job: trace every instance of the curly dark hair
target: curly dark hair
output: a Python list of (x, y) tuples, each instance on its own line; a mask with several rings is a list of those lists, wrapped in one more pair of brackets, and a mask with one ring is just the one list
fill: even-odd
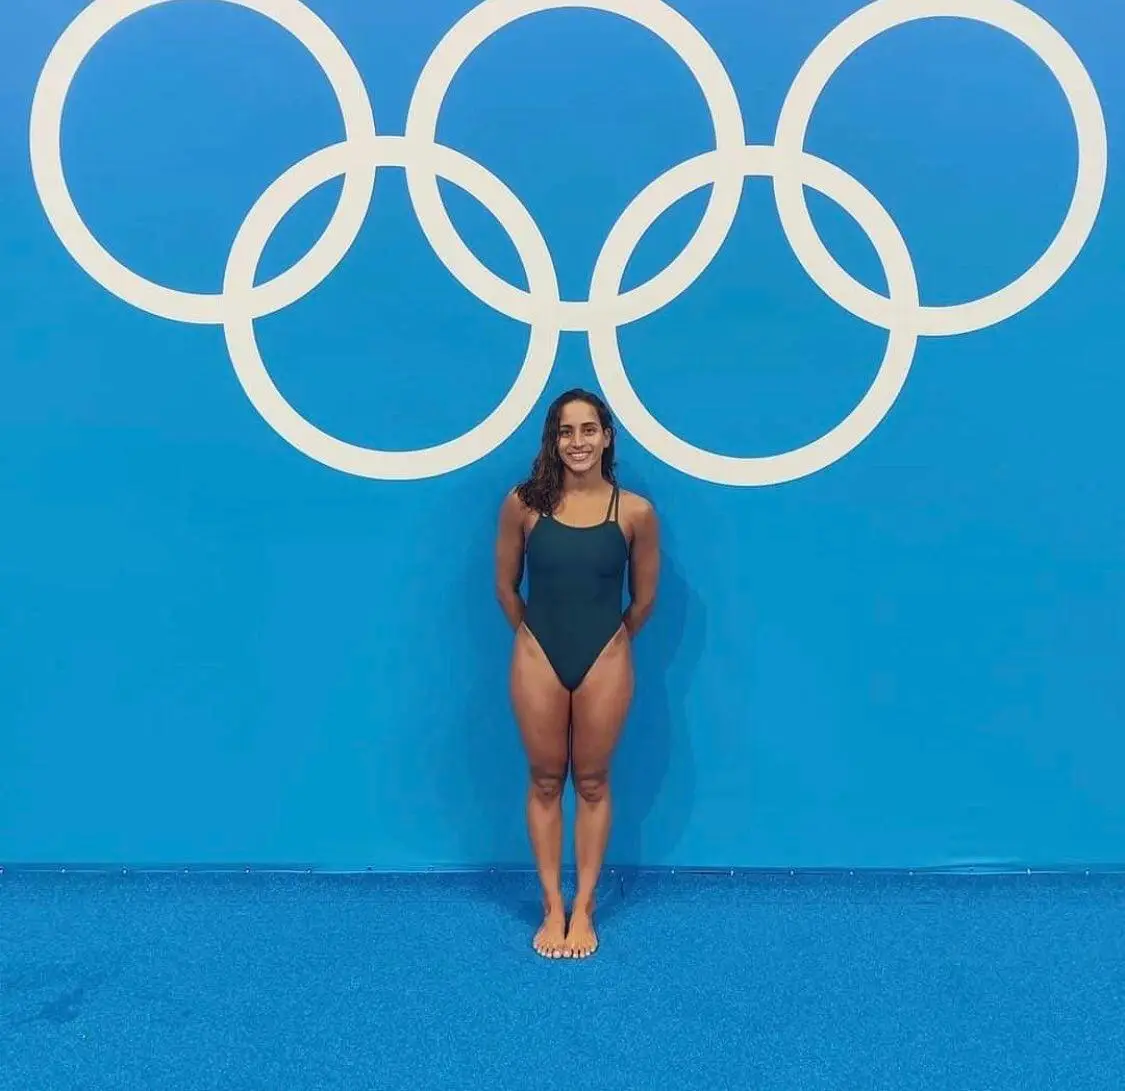
[(601, 467), (603, 478), (616, 486), (615, 465), (615, 429), (612, 415), (607, 405), (597, 394), (581, 389), (572, 389), (559, 396), (549, 407), (544, 424), (540, 449), (533, 463), (529, 478), (517, 487), (516, 492), (520, 500), (530, 509), (542, 515), (553, 514), (563, 495), (564, 467), (558, 448), (561, 412), (567, 404), (577, 401), (583, 402), (595, 409), (602, 427), (610, 431), (610, 439), (602, 454)]

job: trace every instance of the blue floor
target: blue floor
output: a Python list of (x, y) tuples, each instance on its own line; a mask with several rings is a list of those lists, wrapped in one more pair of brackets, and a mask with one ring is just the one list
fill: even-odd
[(1125, 1085), (1125, 879), (1109, 876), (613, 876), (607, 880), (600, 923), (602, 950), (587, 963), (541, 961), (529, 950), (536, 896), (531, 876), (83, 875), (8, 871), (0, 877), (0, 1087), (29, 1091), (392, 1089), (498, 1089), (723, 1089), (727, 1091), (1115, 1091)]

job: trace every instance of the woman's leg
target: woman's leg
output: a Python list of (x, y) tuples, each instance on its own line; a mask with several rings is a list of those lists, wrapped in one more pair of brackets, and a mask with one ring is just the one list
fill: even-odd
[(571, 761), (577, 797), (575, 838), (578, 869), (578, 887), (567, 936), (565, 953), (571, 957), (586, 957), (596, 949), (597, 941), (592, 922), (595, 890), (602, 866), (611, 823), (611, 800), (609, 784), (609, 767), (633, 696), (634, 678), (629, 639), (623, 628), (612, 639), (573, 695), (572, 704), (573, 731)]
[(570, 718), (570, 694), (562, 685), (542, 650), (528, 630), (521, 626), (516, 635), (510, 678), (512, 703), (528, 757), (530, 776), (527, 800), (527, 824), (543, 893), (545, 920), (533, 941), (534, 948), (545, 957), (562, 957), (567, 921), (561, 890), (562, 819), (562, 796), (567, 774)]

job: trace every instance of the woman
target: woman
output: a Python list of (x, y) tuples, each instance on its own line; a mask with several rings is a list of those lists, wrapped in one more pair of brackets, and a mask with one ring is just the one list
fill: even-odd
[[(576, 389), (560, 396), (549, 409), (531, 476), (505, 499), (500, 515), (496, 557), (497, 595), (516, 634), (510, 672), (511, 698), (531, 768), (526, 817), (543, 893), (545, 917), (532, 945), (543, 957), (587, 957), (598, 945), (593, 925), (594, 895), (609, 835), (611, 811), (608, 770), (635, 688), (630, 643), (653, 609), (659, 568), (658, 523), (652, 506), (640, 496), (619, 490), (614, 471), (614, 429), (608, 407), (594, 394)], [(562, 793), (569, 770), (578, 796), (575, 830), (578, 884), (568, 923), (561, 891)], [(530, 588), (526, 605), (519, 592), (526, 560)], [(627, 568), (631, 605), (622, 613), (622, 589)]]

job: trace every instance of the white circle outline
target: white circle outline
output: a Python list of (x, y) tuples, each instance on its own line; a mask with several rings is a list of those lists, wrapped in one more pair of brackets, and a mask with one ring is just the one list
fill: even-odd
[[(662, 0), (484, 0), (465, 15), (443, 37), (423, 67), (411, 99), (405, 129), (407, 137), (422, 147), (436, 147), (439, 113), (455, 77), (469, 57), (489, 37), (522, 18), (549, 10), (576, 8), (617, 15), (653, 33), (675, 52), (698, 83), (711, 118), (716, 149), (729, 169), (716, 172), (707, 206), (695, 231), (678, 256), (650, 280), (601, 305), (611, 306), (614, 320), (622, 324), (641, 319), (666, 305), (694, 282), (718, 253), (737, 215), (743, 180), (736, 164), (745, 144), (745, 129), (738, 98), (726, 70), (708, 42), (692, 24)], [(443, 264), (470, 292), (507, 316), (530, 324), (537, 317), (536, 302), (526, 292), (502, 280), (478, 259), (462, 240), (445, 207), (437, 182), (423, 159), (407, 165), (408, 188), (415, 212), (430, 244)], [(563, 301), (558, 324), (566, 331), (587, 332), (589, 301)]]
[[(853, 177), (832, 164), (806, 153), (802, 154), (800, 180), (835, 201), (867, 233), (884, 268), (898, 320), (891, 325), (886, 351), (877, 375), (863, 398), (847, 417), (819, 439), (780, 454), (747, 457), (723, 455), (691, 445), (658, 422), (635, 393), (623, 365), (616, 326), (607, 322), (589, 331), (594, 368), (606, 399), (621, 424), (649, 451), (683, 473), (715, 483), (738, 486), (756, 486), (786, 482), (817, 472), (845, 456), (863, 442), (889, 413), (905, 383), (915, 355), (917, 336), (909, 317), (918, 304), (918, 289), (910, 253), (895, 223), (880, 203)], [(715, 152), (686, 161), (657, 179), (623, 213), (599, 255), (592, 284), (591, 299), (615, 295), (633, 250), (658, 216), (675, 202), (714, 179)], [(745, 177), (769, 177), (779, 170), (792, 171), (792, 161), (773, 146), (747, 146), (740, 164)]]
[(929, 336), (947, 336), (975, 332), (1007, 320), (1038, 301), (1062, 278), (1084, 247), (1094, 227), (1105, 190), (1108, 165), (1108, 139), (1103, 111), (1093, 82), (1073, 48), (1046, 20), (1015, 0), (875, 0), (842, 22), (821, 42), (801, 67), (782, 106), (774, 142), (791, 164), (791, 169), (778, 171), (774, 178), (775, 198), (783, 228), (797, 258), (813, 281), (837, 304), (870, 324), (887, 329), (892, 320), (887, 298), (860, 284), (837, 262), (818, 235), (804, 196), (795, 160), (804, 150), (811, 115), (832, 77), (855, 52), (882, 33), (924, 18), (958, 18), (985, 24), (1010, 34), (1036, 54), (1057, 80), (1073, 115), (1078, 143), (1078, 168), (1073, 198), (1059, 232), (1040, 259), (1006, 287), (979, 299), (955, 305), (918, 307), (918, 333)]
[[(413, 480), (445, 474), (483, 458), (509, 438), (531, 412), (545, 388), (553, 368), (559, 336), (558, 327), (541, 321), (530, 324), (528, 349), (518, 375), (500, 404), (482, 421), (456, 439), (421, 450), (383, 451), (349, 443), (322, 431), (297, 412), (276, 387), (259, 353), (251, 312), (232, 305), (223, 328), (235, 372), (249, 400), (269, 426), (296, 449), (327, 466), (353, 475), (390, 480)], [(420, 150), (402, 136), (379, 136), (366, 143), (343, 142), (317, 152), (290, 168), (265, 192), (248, 215), (233, 244), (224, 281), (224, 297), (233, 304), (250, 298), (260, 258), (276, 226), (301, 199), (331, 178), (381, 166), (403, 166)], [(427, 162), (444, 178), (452, 181), (487, 208), (509, 235), (521, 259), (535, 300), (558, 300), (558, 288), (550, 252), (534, 220), (513, 193), (479, 163), (450, 148), (436, 146), (426, 150)]]
[[(139, 309), (169, 320), (199, 324), (220, 324), (226, 317), (223, 294), (185, 292), (154, 283), (124, 266), (103, 247), (84, 222), (69, 191), (62, 162), (61, 145), (62, 116), (70, 89), (81, 65), (103, 37), (127, 18), (175, 0), (93, 0), (69, 25), (52, 48), (38, 80), (31, 108), (29, 142), (33, 179), (46, 215), (60, 240), (81, 268), (107, 291)], [(298, 262), (271, 281), (255, 286), (249, 305), (258, 318), (298, 301), (331, 274), (357, 238), (370, 207), (375, 179), (373, 169), (346, 174), (337, 207), (319, 239)], [(375, 137), (374, 117), (362, 77), (341, 42), (326, 24), (299, 0), (222, 0), (265, 16), (288, 32), (305, 47), (324, 72), (338, 100), (347, 139), (363, 141)]]

